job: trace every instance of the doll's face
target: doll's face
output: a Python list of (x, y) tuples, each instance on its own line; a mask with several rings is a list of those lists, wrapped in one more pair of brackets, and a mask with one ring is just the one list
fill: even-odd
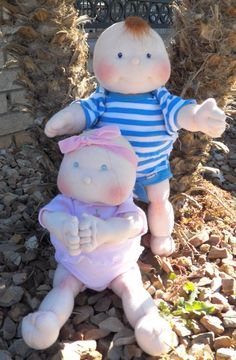
[(110, 205), (116, 205), (120, 204), (126, 200), (132, 192), (135, 180), (136, 172), (135, 166), (123, 157), (119, 156), (108, 150), (97, 146), (92, 145), (69, 153), (64, 156), (59, 171), (57, 183), (59, 190), (65, 195), (74, 199), (89, 203), (100, 203)]
[(148, 33), (138, 37), (126, 30), (123, 21), (113, 25), (103, 32), (96, 43), (94, 51), (93, 66), (95, 75), (100, 84), (107, 90), (127, 94), (137, 94), (151, 91), (158, 88), (166, 83), (170, 76), (170, 64), (168, 55), (164, 44), (160, 36), (152, 29)]

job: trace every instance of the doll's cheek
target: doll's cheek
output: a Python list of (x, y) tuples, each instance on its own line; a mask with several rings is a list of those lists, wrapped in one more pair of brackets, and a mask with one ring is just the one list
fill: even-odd
[(61, 193), (62, 193), (66, 195), (68, 192), (68, 184), (63, 177), (59, 176), (57, 180), (57, 186)]
[(153, 71), (156, 76), (162, 79), (164, 80), (162, 81), (167, 81), (169, 79), (170, 75), (170, 67), (169, 63), (165, 62), (163, 62), (163, 63), (155, 65)]
[(107, 63), (103, 62), (102, 63), (95, 65), (94, 69), (95, 75), (96, 73), (97, 78), (105, 82), (112, 80), (114, 76), (116, 73), (116, 69), (114, 65), (111, 65)]
[(114, 186), (110, 187), (110, 188), (107, 193), (107, 199), (110, 201), (108, 202), (117, 203), (115, 202), (119, 203), (121, 201), (123, 192), (121, 187), (119, 186)]

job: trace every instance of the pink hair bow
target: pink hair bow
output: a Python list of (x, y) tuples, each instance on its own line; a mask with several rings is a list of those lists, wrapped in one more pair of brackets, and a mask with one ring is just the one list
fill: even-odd
[(64, 155), (68, 153), (87, 146), (93, 145), (102, 147), (107, 149), (123, 157), (124, 157), (136, 166), (137, 164), (137, 158), (133, 151), (125, 147), (120, 144), (117, 144), (113, 141), (117, 138), (121, 136), (120, 129), (116, 126), (106, 126), (99, 128), (91, 130), (86, 131), (81, 134), (77, 136), (73, 136), (58, 142), (60, 150)]

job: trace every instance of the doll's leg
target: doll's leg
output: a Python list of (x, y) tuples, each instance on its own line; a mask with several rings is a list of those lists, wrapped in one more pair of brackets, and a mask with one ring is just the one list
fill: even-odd
[(177, 346), (178, 341), (175, 333), (171, 329), (169, 323), (160, 316), (153, 300), (149, 293), (144, 289), (139, 269), (136, 266), (125, 273), (119, 276), (111, 282), (110, 287), (119, 297), (121, 297), (125, 314), (129, 322), (135, 330), (135, 334), (137, 342), (144, 351), (149, 354), (155, 356), (169, 352), (173, 346)]
[(162, 256), (167, 256), (171, 254), (175, 249), (174, 241), (171, 236), (172, 231), (174, 226), (174, 217), (173, 208), (169, 200), (170, 187), (168, 180), (165, 180), (160, 183), (147, 186), (146, 188), (149, 201), (148, 212), (148, 221), (151, 234), (151, 241), (150, 245), (153, 253)]
[(73, 309), (75, 296), (77, 295), (83, 286), (83, 284), (66, 270), (62, 265), (58, 265), (54, 278), (53, 285), (53, 289), (49, 292), (40, 305), (39, 310), (26, 316), (23, 320), (22, 325), (22, 335), (26, 343), (31, 347), (35, 349), (45, 349), (52, 345), (56, 340), (59, 334), (60, 329), (70, 316)]

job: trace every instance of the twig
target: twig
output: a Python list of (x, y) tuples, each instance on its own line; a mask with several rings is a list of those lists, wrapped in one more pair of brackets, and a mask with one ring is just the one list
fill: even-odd
[(230, 211), (227, 207), (222, 201), (219, 197), (210, 190), (206, 188), (199, 186), (195, 186), (197, 187), (191, 188), (191, 189), (187, 191), (187, 193), (191, 193), (195, 191), (203, 191), (208, 193), (214, 197), (215, 197), (215, 198), (222, 206), (228, 213), (231, 218), (231, 219), (235, 220), (235, 217), (233, 217)]
[(185, 197), (191, 202), (198, 208), (201, 210), (202, 209), (202, 205), (199, 204), (194, 198), (189, 195), (185, 193), (182, 193), (178, 194), (172, 197), (171, 201), (174, 202), (176, 202), (179, 198), (184, 197)]
[(200, 67), (196, 72), (187, 82), (182, 91), (180, 95), (180, 97), (184, 97), (185, 94), (187, 90), (190, 86), (193, 81), (197, 76), (203, 69), (207, 61), (211, 55), (208, 55)]

